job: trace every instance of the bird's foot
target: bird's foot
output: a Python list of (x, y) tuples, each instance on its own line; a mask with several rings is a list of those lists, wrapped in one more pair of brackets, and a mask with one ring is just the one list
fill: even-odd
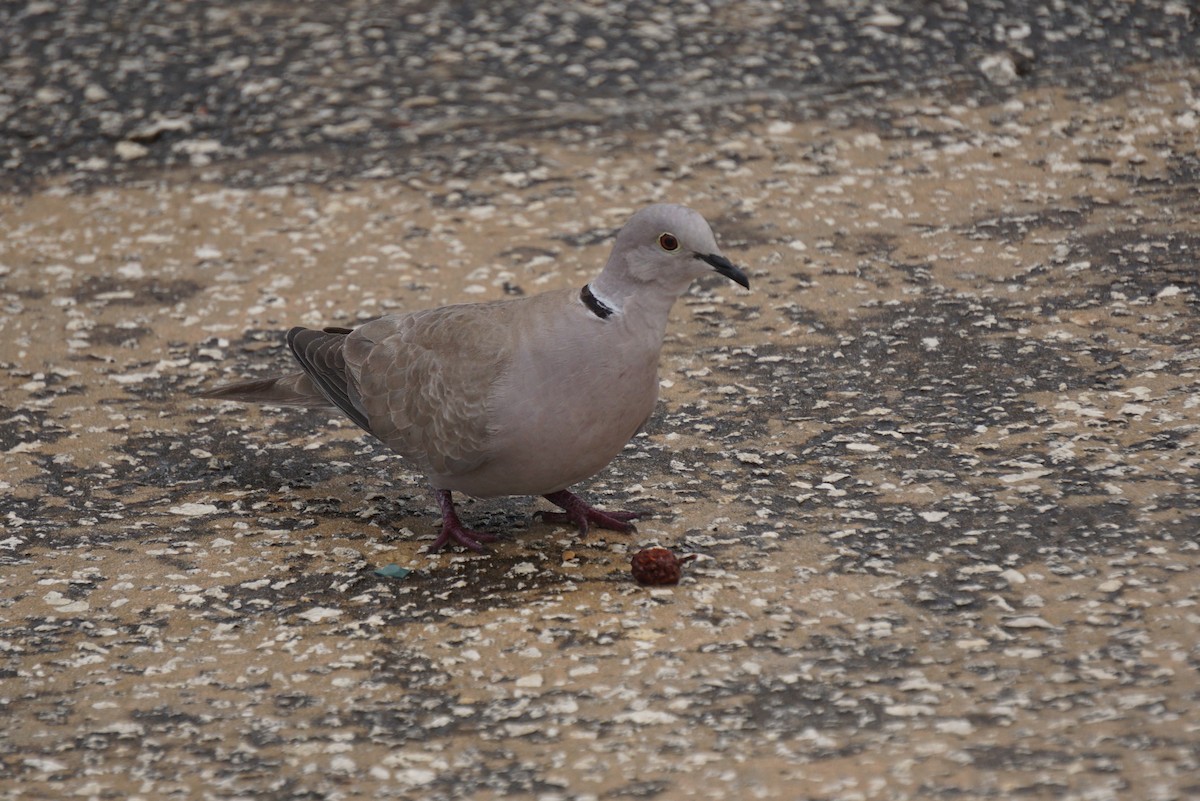
[(640, 518), (642, 513), (631, 511), (602, 511), (590, 506), (576, 495), (565, 489), (542, 496), (565, 511), (561, 512), (537, 511), (533, 517), (554, 524), (572, 523), (578, 526), (580, 536), (585, 535), (593, 524), (600, 528), (629, 534), (637, 529), (630, 521)]
[(438, 552), (452, 543), (480, 553), (488, 551), (483, 543), (496, 542), (500, 538), (495, 535), (466, 528), (461, 522), (454, 507), (450, 491), (446, 490), (436, 490), (435, 495), (442, 512), (443, 520), (441, 533), (428, 549), (429, 553)]
[(428, 549), (429, 553), (438, 552), (451, 543), (464, 547), (479, 553), (485, 553), (487, 549), (484, 543), (496, 541), (500, 538), (495, 535), (466, 528), (459, 523), (451, 524), (444, 521), (441, 533)]

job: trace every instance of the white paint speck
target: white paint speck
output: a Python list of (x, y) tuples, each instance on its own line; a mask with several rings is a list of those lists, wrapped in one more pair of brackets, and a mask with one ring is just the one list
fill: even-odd
[(298, 617), (314, 623), (318, 623), (338, 618), (343, 614), (341, 610), (325, 607), (321, 607), (317, 606), (299, 614)]
[(189, 517), (200, 516), (216, 513), (218, 509), (217, 505), (205, 503), (193, 503), (190, 502), (171, 507), (167, 510), (172, 514)]

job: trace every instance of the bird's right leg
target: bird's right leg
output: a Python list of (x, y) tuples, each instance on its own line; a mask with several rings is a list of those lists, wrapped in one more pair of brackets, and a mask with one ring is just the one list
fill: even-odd
[(441, 550), (452, 542), (476, 552), (483, 552), (487, 550), (483, 543), (496, 541), (498, 537), (489, 533), (475, 531), (464, 527), (458, 516), (449, 490), (435, 490), (434, 494), (442, 513), (442, 529), (440, 534), (427, 551), (431, 553)]

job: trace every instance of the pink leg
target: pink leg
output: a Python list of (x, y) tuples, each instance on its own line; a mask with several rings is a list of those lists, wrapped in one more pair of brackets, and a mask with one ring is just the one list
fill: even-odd
[(566, 489), (542, 496), (552, 503), (562, 508), (565, 512), (553, 512), (537, 511), (534, 516), (550, 523), (572, 523), (578, 526), (580, 535), (586, 535), (591, 524), (604, 529), (627, 533), (635, 531), (635, 527), (630, 521), (638, 518), (643, 513), (628, 511), (617, 511), (605, 512), (590, 506), (576, 495)]
[(464, 527), (458, 516), (449, 490), (435, 490), (435, 497), (441, 510), (443, 519), (441, 534), (427, 550), (431, 553), (440, 551), (452, 542), (476, 552), (486, 552), (486, 547), (481, 543), (497, 541), (498, 537), (488, 533), (475, 531)]

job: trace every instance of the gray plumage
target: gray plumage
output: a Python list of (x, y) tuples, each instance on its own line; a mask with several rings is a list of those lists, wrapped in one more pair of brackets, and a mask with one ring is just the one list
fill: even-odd
[(477, 496), (544, 495), (567, 511), (546, 519), (629, 530), (634, 513), (606, 513), (589, 507), (566, 489), (602, 470), (647, 421), (655, 406), (658, 389), (658, 361), (670, 308), (695, 278), (716, 271), (748, 288), (746, 275), (721, 255), (704, 217), (684, 206), (660, 204), (641, 209), (620, 231), (603, 272), (583, 290), (562, 289), (520, 299), (458, 305), (384, 316), (355, 328), (291, 329), (286, 339), (303, 372), (217, 388), (202, 394), (209, 398), (298, 406), (335, 406), (427, 475), (444, 512), (443, 532), (434, 549), (453, 541), (478, 550), (489, 537), (462, 527), (453, 511), (450, 490)]

